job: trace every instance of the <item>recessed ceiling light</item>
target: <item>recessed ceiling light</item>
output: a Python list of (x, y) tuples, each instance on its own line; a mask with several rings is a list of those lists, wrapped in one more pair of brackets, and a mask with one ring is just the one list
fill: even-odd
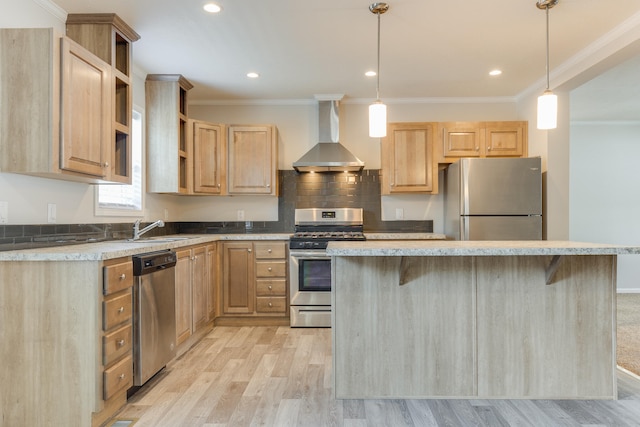
[(245, 75), (249, 78), (258, 78), (259, 76), (259, 74), (255, 72), (250, 72)]
[(218, 5), (214, 3), (206, 3), (203, 7), (204, 10), (210, 13), (218, 13), (221, 11), (221, 7)]
[(365, 76), (370, 77), (376, 76), (376, 72), (374, 71), (367, 71), (365, 74)]
[(502, 74), (502, 71), (497, 69), (495, 69), (491, 71), (490, 70), (489, 75), (493, 76), (497, 76)]

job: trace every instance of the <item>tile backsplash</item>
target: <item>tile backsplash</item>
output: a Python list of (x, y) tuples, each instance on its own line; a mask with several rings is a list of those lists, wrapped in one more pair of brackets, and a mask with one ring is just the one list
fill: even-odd
[[(245, 222), (180, 222), (166, 223), (165, 227), (151, 230), (148, 235), (152, 236), (181, 233), (199, 233), (208, 234), (231, 233), (292, 233), (294, 229), (294, 208), (316, 208), (363, 207), (365, 232), (433, 232), (433, 221), (381, 221), (380, 170), (365, 170), (355, 173), (299, 173), (293, 170), (280, 170), (278, 176), (280, 188), (278, 221), (252, 222), (248, 229)], [(16, 249), (24, 247), (47, 246), (129, 238), (132, 234), (133, 223), (112, 223), (110, 224), (66, 224), (22, 225), (0, 225), (0, 250)]]

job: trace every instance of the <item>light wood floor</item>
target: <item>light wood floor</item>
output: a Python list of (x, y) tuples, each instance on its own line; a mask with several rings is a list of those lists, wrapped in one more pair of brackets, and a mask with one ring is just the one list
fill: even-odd
[(139, 418), (134, 427), (152, 426), (157, 427), (190, 426), (220, 427), (225, 426), (336, 426), (353, 427), (376, 426), (598, 426), (640, 426), (640, 381), (622, 372), (618, 373), (619, 401), (482, 400), (334, 400), (331, 396), (331, 330), (281, 327), (216, 327), (190, 351), (171, 363), (132, 397), (117, 418)]

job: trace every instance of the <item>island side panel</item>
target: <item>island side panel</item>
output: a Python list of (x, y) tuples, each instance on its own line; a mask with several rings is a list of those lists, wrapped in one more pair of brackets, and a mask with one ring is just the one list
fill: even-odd
[(340, 399), (355, 398), (413, 398), (459, 396), (472, 396), (476, 394), (475, 355), (475, 287), (473, 261), (472, 257), (333, 257), (333, 356), (335, 397)]
[(520, 256), (516, 257), (477, 257), (478, 397), (539, 398), (616, 398), (615, 355), (615, 256), (563, 256), (551, 285), (545, 284), (545, 271), (551, 260), (551, 256)]
[(101, 388), (99, 350), (99, 297), (100, 269), (98, 263), (70, 261), (37, 262), (0, 262), (0, 361), (0, 425), (15, 426), (91, 426), (91, 413), (98, 409), (99, 401), (96, 396)]

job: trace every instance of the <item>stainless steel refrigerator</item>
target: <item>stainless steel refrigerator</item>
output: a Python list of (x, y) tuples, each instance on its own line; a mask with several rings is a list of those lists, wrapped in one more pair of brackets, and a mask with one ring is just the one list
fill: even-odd
[(445, 188), (445, 232), (448, 237), (458, 240), (542, 240), (542, 189), (541, 158), (464, 158), (450, 165), (446, 171)]

